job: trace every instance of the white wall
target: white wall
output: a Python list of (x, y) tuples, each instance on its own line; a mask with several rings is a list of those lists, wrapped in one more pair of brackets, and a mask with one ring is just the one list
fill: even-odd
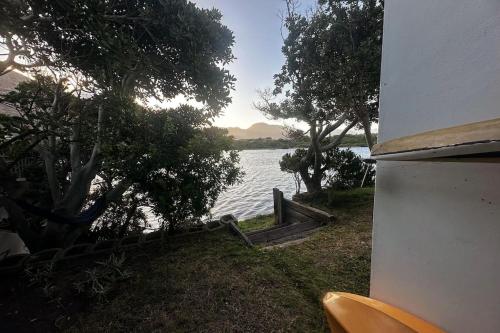
[[(371, 296), (401, 307), (434, 323), (451, 332), (500, 332), (500, 164), (408, 162), (380, 162), (377, 167), (371, 287)], [(379, 142), (428, 130), (500, 117), (500, 0), (386, 0), (383, 48)]]

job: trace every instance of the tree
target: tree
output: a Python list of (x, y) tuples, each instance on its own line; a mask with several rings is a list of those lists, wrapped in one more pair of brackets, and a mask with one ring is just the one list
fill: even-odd
[[(373, 145), (370, 127), (371, 121), (376, 120), (376, 102), (378, 98), (378, 76), (380, 57), (380, 30), (375, 30), (371, 33), (363, 26), (369, 22), (375, 26), (381, 23), (381, 4), (375, 1), (320, 1), (316, 10), (308, 17), (297, 13), (294, 2), (290, 0), (287, 3), (287, 15), (284, 20), (284, 25), (288, 32), (281, 50), (285, 56), (285, 63), (279, 73), (274, 76), (275, 86), (273, 91), (267, 90), (260, 92), (260, 101), (254, 106), (268, 116), (275, 119), (292, 119), (306, 123), (309, 128), (306, 132), (292, 131), (292, 138), (308, 135), (310, 144), (305, 153), (297, 151), (294, 158), (300, 157), (298, 171), (309, 192), (314, 193), (320, 190), (328, 166), (324, 160), (327, 152), (339, 146), (344, 136), (353, 128), (364, 128), (368, 145)], [(336, 137), (332, 136), (335, 131), (341, 131)], [(274, 101), (280, 95), (282, 100)], [(379, 15), (372, 19), (370, 15)], [(353, 32), (347, 35), (345, 31)]]
[(357, 117), (364, 132), (367, 145), (371, 149), (374, 143), (371, 131), (371, 124), (378, 121), (378, 110), (382, 40), (383, 18), (383, 1), (379, 0), (319, 0), (320, 8), (314, 20), (318, 26), (317, 30), (324, 32), (325, 43), (323, 52), (324, 79), (332, 83), (317, 92), (321, 94), (320, 101), (329, 105), (333, 95), (335, 105), (341, 109), (351, 110)]
[[(52, 201), (53, 213), (68, 218), (77, 217), (88, 203), (92, 182), (99, 176), (106, 180), (105, 203), (117, 200), (134, 185), (134, 173), (141, 172), (140, 168), (130, 166), (130, 161), (138, 161), (145, 157), (143, 149), (150, 143), (144, 141), (142, 146), (126, 138), (136, 138), (137, 128), (129, 126), (139, 119), (144, 110), (136, 102), (136, 98), (146, 101), (152, 98), (169, 99), (181, 94), (203, 103), (202, 118), (191, 126), (193, 136), (186, 135), (185, 145), (203, 127), (209, 126), (210, 122), (230, 100), (229, 95), (234, 79), (224, 67), (233, 57), (231, 50), (234, 39), (231, 31), (220, 23), (221, 15), (217, 10), (200, 9), (186, 0), (150, 1), (146, 0), (90, 1), (7, 0), (0, 5), (0, 38), (9, 55), (0, 62), (0, 75), (13, 70), (40, 70), (44, 73), (53, 73), (54, 81), (38, 77), (38, 87), (22, 87), (16, 96), (11, 96), (11, 102), (23, 113), (21, 125), (9, 124), (10, 128), (19, 129), (3, 142), (10, 146), (22, 142), (27, 150), (35, 149), (42, 156)], [(55, 245), (71, 243), (80, 233), (81, 226), (62, 225), (49, 220), (45, 232), (45, 243)], [(193, 113), (189, 111), (184, 121), (190, 121)], [(220, 179), (218, 186), (224, 186), (226, 179)]]
[[(101, 151), (103, 159), (83, 208), (87, 211), (103, 197), (107, 199), (116, 192), (117, 183), (127, 183), (126, 193), (116, 197), (110, 209), (92, 230), (99, 231), (98, 237), (121, 237), (129, 230), (140, 230), (144, 228), (144, 213), (139, 207), (149, 207), (166, 221), (165, 226), (171, 231), (188, 220), (197, 221), (209, 211), (221, 191), (238, 179), (240, 172), (236, 166), (239, 156), (231, 151), (232, 143), (225, 130), (210, 127), (211, 114), (187, 105), (172, 109), (148, 109), (135, 103), (129, 105), (117, 104), (119, 100), (107, 105), (107, 117), (103, 119), (103, 126), (110, 129), (103, 133)], [(42, 134), (52, 123), (57, 123), (57, 139), (54, 143), (55, 158), (58, 167), (54, 169), (54, 177), (62, 189), (70, 186), (71, 158), (70, 150), (73, 125), (70, 112), (78, 108), (89, 111), (87, 120), (83, 115), (79, 118), (82, 134), (80, 138), (81, 154), (85, 156), (91, 155), (95, 131), (92, 131), (94, 104), (93, 98), (81, 100), (69, 95), (65, 95), (68, 104), (72, 104), (72, 108), (65, 108), (57, 115), (57, 119), (51, 117), (50, 103), (53, 83), (44, 89), (40, 85), (51, 81), (43, 77), (36, 82), (23, 83), (14, 91), (5, 96), (5, 100), (15, 106), (21, 116), (6, 119), (4, 123), (8, 133), (24, 131), (26, 126), (37, 127)], [(76, 238), (91, 226), (87, 224), (66, 226), (65, 240)], [(25, 200), (29, 197), (31, 203), (37, 206), (52, 205), (55, 198), (47, 198), (43, 191), (34, 196), (25, 196)], [(16, 151), (23, 152), (33, 143), (24, 140), (16, 142), (15, 149), (10, 156), (16, 159)], [(41, 188), (48, 186), (47, 177), (30, 179), (30, 185), (34, 183)], [(23, 237), (34, 248), (47, 246), (36, 244), (36, 240)]]

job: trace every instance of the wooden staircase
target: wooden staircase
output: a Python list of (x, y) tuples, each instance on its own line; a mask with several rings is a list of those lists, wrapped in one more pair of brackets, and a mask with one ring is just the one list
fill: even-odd
[(334, 221), (333, 215), (309, 206), (283, 198), (283, 193), (277, 189), (273, 189), (274, 204), (274, 208), (276, 225), (269, 228), (246, 233), (243, 233), (234, 223), (230, 226), (236, 234), (242, 238), (250, 245), (273, 245), (296, 239), (301, 238), (318, 228)]
[(282, 225), (274, 226), (270, 228), (256, 231), (245, 234), (251, 242), (256, 245), (261, 244), (273, 244), (280, 243), (294, 239), (302, 237), (310, 231), (318, 228), (324, 225), (323, 223), (314, 220), (312, 221), (298, 223), (287, 225)]

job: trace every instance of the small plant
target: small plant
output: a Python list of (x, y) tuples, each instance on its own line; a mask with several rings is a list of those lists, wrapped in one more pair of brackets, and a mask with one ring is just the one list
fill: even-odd
[(45, 297), (52, 298), (55, 296), (56, 291), (56, 287), (54, 283), (54, 267), (52, 263), (36, 266), (29, 266), (25, 269), (25, 273), (29, 281), (28, 286), (35, 286), (40, 287)]
[(125, 255), (123, 253), (118, 257), (113, 254), (105, 261), (96, 262), (97, 266), (84, 272), (84, 278), (81, 280), (74, 283), (74, 286), (78, 292), (92, 298), (96, 297), (100, 301), (105, 301), (110, 292), (116, 287), (117, 282), (127, 279), (131, 276), (131, 273), (123, 268), (123, 265), (126, 259)]

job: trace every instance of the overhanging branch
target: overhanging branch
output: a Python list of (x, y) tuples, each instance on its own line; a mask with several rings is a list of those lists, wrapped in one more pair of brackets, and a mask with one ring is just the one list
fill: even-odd
[(348, 113), (346, 111), (335, 123), (327, 125), (324, 129), (319, 135), (318, 138), (320, 142), (324, 140), (328, 135), (343, 124), (348, 117)]
[(357, 120), (356, 120), (354, 121), (353, 121), (339, 134), (335, 140), (328, 144), (322, 147), (321, 146), (321, 151), (326, 151), (338, 146), (341, 142), (350, 129), (351, 129), (357, 124)]

